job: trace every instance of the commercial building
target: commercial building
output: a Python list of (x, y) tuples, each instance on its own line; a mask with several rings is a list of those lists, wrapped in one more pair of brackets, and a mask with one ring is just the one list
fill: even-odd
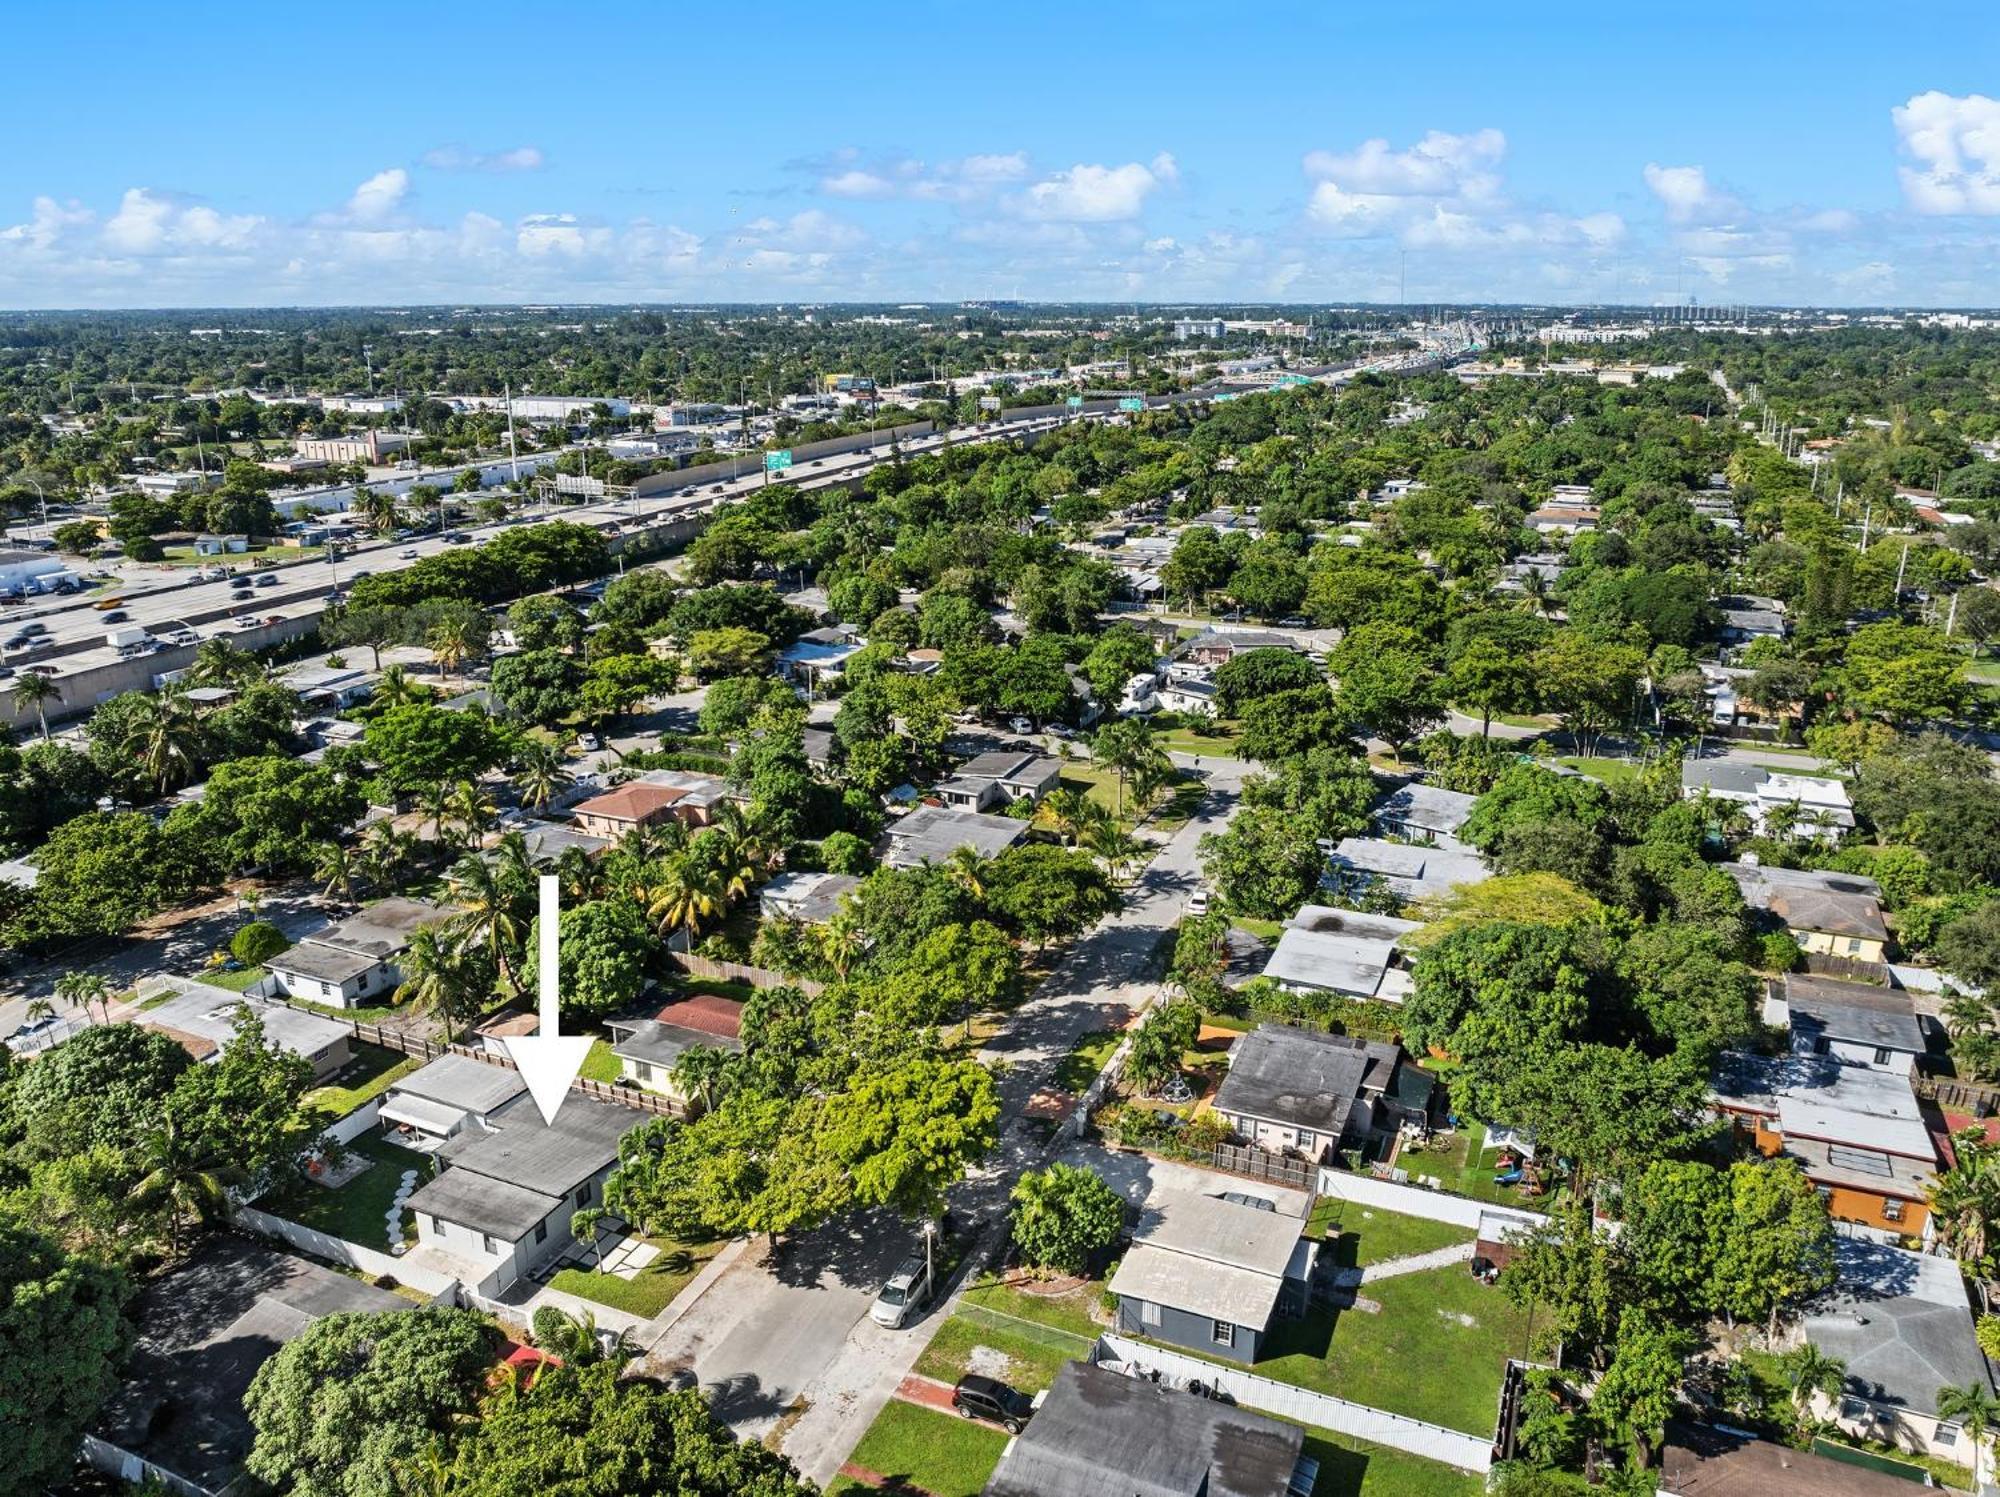
[(370, 430), (352, 435), (335, 437), (298, 438), (294, 444), (295, 455), (300, 459), (329, 464), (378, 464), (391, 455), (407, 450), (413, 438), (411, 434)]

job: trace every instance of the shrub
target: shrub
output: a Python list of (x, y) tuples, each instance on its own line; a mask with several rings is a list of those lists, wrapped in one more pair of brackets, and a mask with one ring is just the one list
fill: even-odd
[(1803, 953), (1795, 939), (1786, 932), (1773, 932), (1760, 937), (1758, 941), (1759, 953), (1758, 965), (1770, 971), (1781, 973), (1797, 970), (1802, 961)]
[(236, 959), (250, 966), (258, 965), (287, 950), (292, 943), (270, 922), (258, 920), (247, 924), (237, 931), (230, 942), (230, 952)]

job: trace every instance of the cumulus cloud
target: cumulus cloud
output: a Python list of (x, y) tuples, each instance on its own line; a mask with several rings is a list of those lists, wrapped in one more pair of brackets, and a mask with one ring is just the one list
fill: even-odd
[(1303, 157), (1303, 170), (1313, 184), (1307, 202), (1307, 220), (1320, 230), (1340, 238), (1361, 239), (1392, 236), (1413, 247), (1461, 250), (1564, 246), (1601, 250), (1623, 238), (1625, 227), (1620, 215), (1603, 211), (1579, 217), (1523, 210), (1509, 200), (1499, 168), (1508, 148), (1503, 132), (1489, 128), (1465, 134), (1431, 131), (1405, 150), (1372, 138), (1349, 152), (1316, 150)]
[(1020, 210), (1033, 219), (1061, 222), (1113, 222), (1136, 218), (1153, 192), (1179, 182), (1178, 166), (1171, 154), (1162, 152), (1149, 163), (1127, 163), (1116, 167), (1081, 163), (1031, 185), (1019, 199)]
[(145, 253), (157, 248), (164, 242), (173, 207), (169, 201), (143, 188), (134, 187), (124, 193), (118, 210), (106, 223), (103, 237), (110, 248), (121, 253)]
[(968, 203), (991, 195), (994, 191), (1027, 175), (1028, 165), (1025, 152), (978, 154), (931, 164), (911, 157), (859, 165), (857, 153), (844, 150), (820, 165), (819, 190), (826, 195), (853, 200), (884, 200), (901, 197), (914, 200)]
[(2000, 101), (1983, 95), (1952, 96), (1935, 90), (1916, 95), (1891, 112), (1901, 151), (1916, 163), (1898, 168), (1905, 201), (1916, 212), (1929, 215), (2000, 215)]
[(73, 200), (65, 204), (45, 195), (34, 199), (31, 218), (26, 222), (0, 230), (0, 239), (25, 243), (37, 249), (49, 249), (70, 229), (90, 224), (96, 218), (92, 211)]
[(1644, 183), (1662, 205), (1669, 222), (1677, 224), (1710, 222), (1729, 217), (1740, 211), (1733, 197), (1714, 188), (1701, 165), (1669, 166), (1648, 163), (1643, 172)]
[(409, 174), (405, 169), (398, 167), (383, 170), (360, 184), (349, 198), (346, 211), (349, 217), (360, 223), (372, 223), (387, 218), (401, 203), (408, 190)]
[(440, 171), (515, 172), (538, 170), (544, 165), (544, 155), (538, 147), (525, 145), (509, 150), (486, 153), (469, 151), (459, 146), (438, 147), (426, 152), (421, 159), (425, 166)]

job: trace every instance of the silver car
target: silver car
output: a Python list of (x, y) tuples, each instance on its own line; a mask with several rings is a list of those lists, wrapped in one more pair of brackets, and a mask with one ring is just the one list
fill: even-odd
[(918, 1254), (906, 1258), (889, 1277), (871, 1307), (870, 1316), (877, 1324), (893, 1329), (902, 1327), (912, 1314), (929, 1301), (933, 1288), (930, 1270), (924, 1255)]

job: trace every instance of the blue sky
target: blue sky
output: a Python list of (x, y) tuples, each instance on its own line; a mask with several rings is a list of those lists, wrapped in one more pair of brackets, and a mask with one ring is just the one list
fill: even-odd
[(88, 5), (16, 10), (8, 32), (15, 63), (0, 113), (0, 305), (40, 307), (511, 301), (906, 300), (971, 297), (1101, 300), (1396, 300), (1487, 300), (1995, 305), (2000, 285), (2000, 5), (1690, 4), (1667, 8), (1596, 5), (1168, 3), (1060, 7), (751, 5), (418, 6)]

